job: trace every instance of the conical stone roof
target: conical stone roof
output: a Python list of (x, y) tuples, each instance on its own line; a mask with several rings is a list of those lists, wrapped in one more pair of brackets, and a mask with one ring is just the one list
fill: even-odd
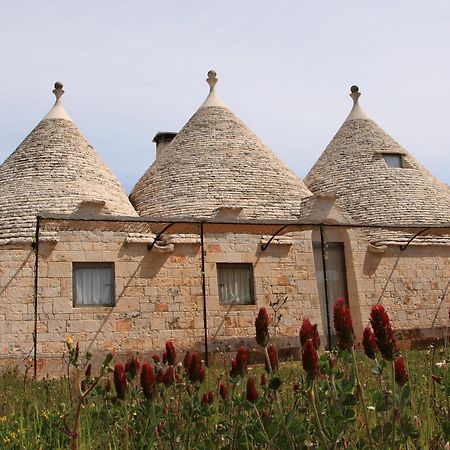
[(0, 167), (0, 243), (6, 243), (17, 240), (29, 240), (33, 237), (37, 213), (42, 211), (68, 214), (86, 211), (125, 216), (137, 216), (136, 212), (129, 201), (126, 193), (120, 184), (68, 115), (61, 103), (62, 84), (58, 82), (55, 86), (56, 103), (50, 111)]
[[(351, 95), (354, 101), (353, 109), (330, 143), (305, 178), (305, 183), (314, 194), (336, 194), (340, 204), (356, 222), (364, 224), (374, 224), (387, 223), (395, 225), (414, 224), (444, 224), (450, 222), (450, 194), (447, 185), (439, 181), (424, 167), (363, 112), (358, 101), (360, 95), (358, 87), (353, 85)], [(383, 154), (400, 155), (403, 167), (389, 167)]]
[(215, 91), (216, 77), (215, 71), (209, 71), (207, 81), (210, 86), (210, 93), (203, 104), (136, 184), (130, 196), (131, 201), (140, 215), (175, 217), (207, 218), (216, 216), (221, 208), (242, 209), (238, 218), (253, 219), (295, 219), (299, 213), (301, 200), (311, 195), (301, 180), (267, 147), (257, 138), (253, 132), (226, 107)]

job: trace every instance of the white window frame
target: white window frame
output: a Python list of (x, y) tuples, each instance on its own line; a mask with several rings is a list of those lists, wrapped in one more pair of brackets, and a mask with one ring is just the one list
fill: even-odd
[[(114, 263), (110, 262), (73, 262), (72, 267), (73, 289), (73, 307), (115, 307), (115, 276)], [(94, 289), (99, 287), (98, 283), (102, 281), (102, 276), (95, 278), (95, 271), (99, 269), (109, 269), (110, 273), (110, 279), (111, 283), (107, 285), (110, 289), (110, 292), (103, 298), (98, 301), (94, 301)], [(83, 271), (86, 279), (85, 282), (90, 283), (90, 287), (85, 285), (86, 291), (84, 294), (85, 298), (80, 298), (79, 287), (77, 287), (77, 283), (83, 283), (83, 279), (79, 278), (83, 275)]]
[[(219, 303), (223, 305), (255, 305), (254, 292), (254, 288), (253, 265), (250, 263), (217, 263), (217, 276), (219, 299)], [(238, 275), (243, 275), (243, 272), (245, 272), (244, 276), (247, 278), (247, 284), (246, 288), (247, 294), (244, 298), (234, 297), (232, 293), (236, 291), (236, 286), (228, 288), (227, 290), (223, 280), (226, 274), (233, 284), (233, 278), (235, 278), (234, 283), (239, 283)]]

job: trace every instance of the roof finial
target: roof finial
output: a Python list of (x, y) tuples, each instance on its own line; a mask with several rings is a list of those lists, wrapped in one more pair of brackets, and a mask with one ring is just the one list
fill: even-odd
[(210, 87), (211, 92), (213, 90), (218, 80), (216, 76), (217, 75), (215, 71), (213, 70), (209, 70), (207, 76), (208, 74), (207, 82)]
[(55, 81), (54, 87), (55, 89), (51, 92), (53, 92), (56, 98), (56, 103), (59, 103), (59, 101), (61, 97), (64, 93), (63, 87), (63, 83), (59, 81), (57, 81), (56, 83)]
[(359, 91), (359, 87), (356, 85), (352, 85), (350, 89), (351, 91), (350, 95), (354, 102), (354, 104), (356, 104), (358, 100), (361, 95), (361, 94)]

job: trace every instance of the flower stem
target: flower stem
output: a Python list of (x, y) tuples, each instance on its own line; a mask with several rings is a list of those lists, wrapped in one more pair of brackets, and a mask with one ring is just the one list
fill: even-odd
[(392, 449), (395, 450), (396, 430), (396, 421), (395, 412), (396, 408), (395, 403), (396, 405), (395, 396), (395, 366), (394, 361), (391, 361), (392, 383)]
[[(283, 412), (281, 408), (277, 394), (276, 390), (274, 393), (275, 402), (277, 409), (278, 412), (286, 434), (289, 440), (291, 447), (291, 449), (295, 450), (296, 448), (295, 443), (287, 426)], [(273, 377), (273, 369), (271, 364), (269, 355), (267, 350), (267, 346), (264, 347), (264, 352), (267, 365), (269, 369), (271, 378)]]
[(365, 426), (368, 440), (370, 448), (373, 449), (373, 444), (370, 429), (368, 417), (367, 412), (367, 408), (365, 400), (363, 388), (360, 381), (355, 352), (352, 346), (351, 351), (353, 360), (355, 377), (356, 379), (358, 392), (360, 393), (363, 412), (365, 422)]
[(328, 450), (328, 442), (323, 430), (316, 405), (314, 395), (314, 381), (313, 381), (311, 386), (308, 390), (307, 393), (309, 401), (313, 409), (313, 411), (320, 437), (321, 437), (322, 443), (325, 449)]

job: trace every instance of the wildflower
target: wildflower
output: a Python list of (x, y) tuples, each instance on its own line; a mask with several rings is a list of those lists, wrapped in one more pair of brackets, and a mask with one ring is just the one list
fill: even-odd
[(183, 365), (186, 371), (188, 371), (190, 366), (191, 360), (191, 352), (189, 351), (187, 351), (184, 357), (183, 361)]
[(363, 343), (364, 353), (371, 359), (375, 359), (376, 355), (377, 347), (375, 335), (370, 327), (366, 327), (364, 330), (363, 334), (363, 338), (362, 345)]
[(198, 353), (191, 353), (191, 357), (188, 371), (188, 375), (191, 382), (195, 382), (199, 381), (202, 382), (205, 378), (206, 373), (203, 367), (200, 359)]
[(211, 405), (213, 403), (214, 399), (214, 394), (210, 389), (208, 392), (208, 403)]
[(116, 363), (114, 367), (114, 383), (117, 396), (118, 399), (123, 400), (125, 399), (127, 388), (127, 382), (125, 370), (122, 364), (118, 363)]
[(301, 346), (303, 347), (308, 339), (311, 338), (314, 346), (316, 350), (320, 347), (320, 338), (318, 333), (317, 324), (312, 325), (308, 318), (304, 318), (300, 330), (300, 338)]
[(395, 359), (394, 364), (395, 379), (396, 383), (400, 386), (403, 386), (407, 382), (409, 377), (407, 372), (405, 368), (405, 364), (403, 356), (399, 356)]
[(125, 371), (131, 381), (132, 380), (139, 374), (141, 364), (137, 356), (133, 356), (127, 360), (125, 366)]
[(223, 400), (227, 400), (229, 398), (229, 394), (227, 386), (225, 384), (221, 383), (219, 386), (219, 391), (220, 395)]
[(92, 367), (91, 363), (89, 363), (86, 369), (85, 374), (85, 378), (91, 378), (92, 372)]
[(72, 336), (68, 336), (66, 339), (66, 343), (68, 348), (70, 349), (72, 347), (74, 340), (73, 342), (73, 338)]
[(166, 351), (167, 361), (169, 365), (174, 365), (175, 363), (176, 357), (176, 353), (174, 344), (173, 344), (171, 340), (167, 341), (165, 345)]
[(175, 380), (175, 377), (174, 368), (171, 364), (170, 366), (168, 366), (164, 374), (163, 379), (163, 383), (167, 386), (169, 386), (173, 384)]
[(338, 341), (337, 343), (338, 347), (345, 350), (350, 351), (353, 346), (355, 338), (350, 311), (350, 310), (344, 298), (340, 297), (336, 302), (333, 308), (333, 312), (334, 326), (337, 336)]
[(144, 397), (147, 399), (151, 399), (155, 397), (156, 393), (156, 388), (154, 372), (152, 366), (148, 362), (144, 362), (141, 372), (140, 377), (141, 386), (143, 391)]
[(208, 404), (208, 396), (206, 392), (203, 395), (201, 402), (202, 407), (203, 406), (207, 406)]
[(259, 311), (258, 315), (255, 321), (256, 335), (256, 341), (261, 347), (266, 347), (269, 341), (269, 331), (270, 319), (267, 311), (265, 307), (261, 307)]
[(156, 378), (156, 382), (159, 384), (163, 384), (164, 382), (164, 372), (162, 368), (159, 368), (157, 372)]
[(167, 353), (165, 352), (163, 352), (162, 357), (163, 364), (167, 364)]
[(265, 375), (264, 371), (261, 375), (261, 383), (260, 381), (261, 386), (265, 386), (267, 383), (266, 373)]
[(153, 354), (152, 357), (153, 360), (155, 364), (156, 364), (160, 363), (161, 359), (159, 355), (155, 354)]
[(244, 376), (247, 371), (248, 362), (249, 358), (249, 354), (248, 349), (243, 346), (241, 346), (237, 352), (236, 357), (231, 363), (232, 366), (230, 372), (230, 377)]
[(385, 360), (392, 361), (394, 360), (394, 355), (397, 350), (395, 337), (391, 327), (388, 315), (382, 305), (374, 305), (371, 311), (370, 320), (375, 337), (377, 346), (382, 356)]
[(318, 355), (311, 338), (309, 338), (303, 347), (302, 352), (302, 364), (303, 368), (310, 377), (310, 378), (314, 379), (318, 376), (319, 372), (319, 362)]
[(251, 403), (255, 403), (258, 398), (258, 393), (256, 389), (254, 377), (249, 377), (247, 381), (246, 397), (249, 402)]
[(267, 353), (269, 358), (270, 366), (269, 368), (268, 363), (269, 362), (265, 361), (265, 367), (266, 371), (270, 372), (270, 367), (273, 373), (277, 372), (278, 366), (278, 356), (277, 351), (274, 345), (270, 344), (267, 348)]

